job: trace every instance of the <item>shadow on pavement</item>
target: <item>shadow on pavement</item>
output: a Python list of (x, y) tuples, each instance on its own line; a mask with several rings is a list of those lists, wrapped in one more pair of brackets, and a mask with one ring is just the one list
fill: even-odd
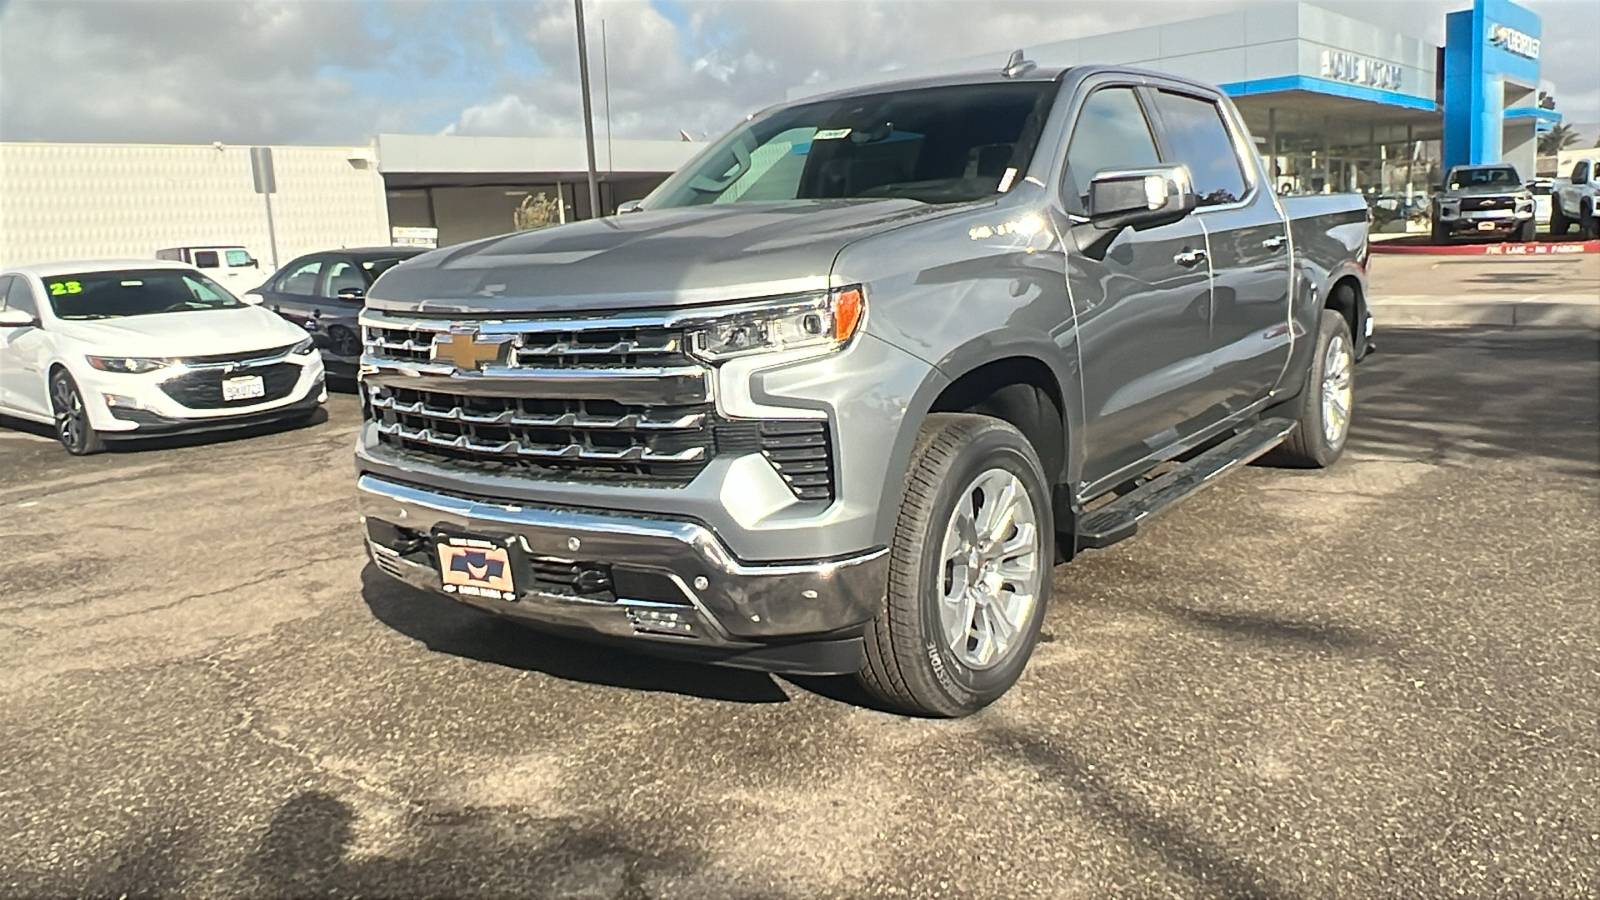
[[(1492, 459), (1543, 458), (1558, 462), (1558, 471), (1588, 477), (1600, 477), (1600, 405), (1596, 379), (1600, 377), (1600, 342), (1593, 334), (1563, 333), (1532, 337), (1477, 329), (1379, 333), (1380, 351), (1356, 369), (1357, 408), (1352, 426), (1351, 449), (1436, 463), (1461, 454)], [(1573, 363), (1589, 364), (1583, 377), (1573, 378)]]
[(742, 703), (787, 703), (788, 696), (772, 676), (758, 672), (651, 657), (624, 647), (535, 630), (434, 594), (419, 591), (386, 577), (369, 562), (362, 573), (362, 597), (377, 619), (397, 631), (424, 643), (431, 650), (515, 669), (540, 672), (561, 679), (636, 690), (664, 692)]

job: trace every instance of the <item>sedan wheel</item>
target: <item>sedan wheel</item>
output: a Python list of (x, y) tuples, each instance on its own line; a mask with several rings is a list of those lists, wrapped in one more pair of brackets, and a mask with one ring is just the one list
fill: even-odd
[(51, 381), (51, 396), (56, 436), (66, 450), (73, 455), (87, 455), (99, 452), (105, 448), (100, 436), (93, 428), (81, 396), (70, 375), (63, 371), (55, 374)]

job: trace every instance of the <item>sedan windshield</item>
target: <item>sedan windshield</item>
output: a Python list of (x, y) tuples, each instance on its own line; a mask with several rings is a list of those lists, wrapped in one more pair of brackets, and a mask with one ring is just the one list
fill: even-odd
[(66, 320), (100, 319), (177, 312), (241, 308), (244, 304), (216, 282), (198, 273), (172, 269), (150, 269), (87, 273), (48, 277), (43, 280), (55, 317)]
[(996, 84), (960, 85), (831, 99), (777, 109), (737, 128), (668, 180), (641, 205), (648, 209), (742, 202), (769, 202), (808, 199), (897, 197), (932, 203), (966, 202), (1007, 190), (1026, 169), (1056, 86), (1053, 82), (1012, 82)]

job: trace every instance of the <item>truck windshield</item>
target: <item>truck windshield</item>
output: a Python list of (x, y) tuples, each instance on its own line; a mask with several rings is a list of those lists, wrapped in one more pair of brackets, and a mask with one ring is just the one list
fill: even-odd
[(1454, 189), (1481, 187), (1519, 186), (1521, 182), (1515, 170), (1509, 167), (1498, 167), (1494, 168), (1457, 170), (1451, 174), (1449, 188)]
[(929, 203), (961, 203), (1005, 191), (1026, 169), (1057, 86), (1052, 82), (1011, 82), (996, 84), (943, 86), (825, 100), (777, 109), (740, 126), (662, 184), (641, 206), (655, 209), (738, 202), (773, 202), (808, 199), (907, 198)]
[(99, 319), (176, 312), (241, 308), (244, 304), (216, 282), (196, 272), (168, 269), (150, 269), (84, 273), (49, 277), (43, 280), (55, 317), (68, 320)]

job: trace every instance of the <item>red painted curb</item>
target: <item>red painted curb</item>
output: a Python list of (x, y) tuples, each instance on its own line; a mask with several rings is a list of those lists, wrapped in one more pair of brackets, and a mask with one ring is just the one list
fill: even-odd
[(1368, 245), (1372, 254), (1451, 255), (1520, 256), (1538, 256), (1586, 253), (1600, 253), (1600, 240), (1588, 241), (1558, 242), (1462, 244), (1435, 245), (1424, 243), (1414, 243), (1405, 239), (1374, 241)]

